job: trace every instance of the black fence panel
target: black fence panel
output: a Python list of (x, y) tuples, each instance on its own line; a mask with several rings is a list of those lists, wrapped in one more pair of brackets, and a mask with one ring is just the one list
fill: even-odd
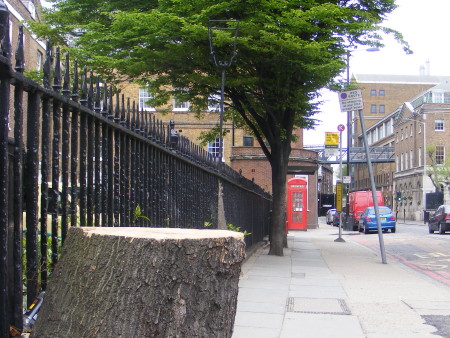
[[(29, 305), (41, 291), (46, 289), (48, 280), (57, 262), (69, 228), (73, 226), (131, 226), (197, 228), (218, 228), (220, 221), (223, 227), (249, 233), (244, 239), (249, 247), (268, 235), (271, 196), (224, 164), (216, 162), (212, 156), (199, 146), (174, 132), (174, 122), (166, 126), (151, 113), (140, 111), (136, 105), (113, 88), (102, 82), (85, 68), (80, 71), (77, 62), (71, 63), (67, 54), (62, 62), (59, 49), (53, 50), (48, 43), (43, 71), (43, 86), (23, 76), (24, 58), (21, 28), (15, 55), (16, 65), (12, 68), (8, 31), (0, 39), (0, 306), (0, 337), (8, 336), (10, 326), (22, 330), (23, 304)], [(8, 27), (8, 17), (0, 16), (0, 27)]]

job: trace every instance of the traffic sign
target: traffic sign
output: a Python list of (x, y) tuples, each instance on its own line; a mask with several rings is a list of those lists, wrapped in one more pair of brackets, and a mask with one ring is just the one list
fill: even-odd
[(359, 89), (355, 89), (357, 90), (353, 90), (343, 91), (339, 93), (339, 101), (341, 109), (342, 112), (358, 110), (362, 110), (363, 108), (363, 104), (362, 91)]
[(339, 124), (337, 128), (339, 132), (343, 132), (345, 129), (345, 125), (341, 124)]

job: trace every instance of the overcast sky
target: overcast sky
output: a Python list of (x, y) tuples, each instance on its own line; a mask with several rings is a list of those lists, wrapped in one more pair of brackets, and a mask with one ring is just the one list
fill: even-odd
[[(358, 51), (353, 53), (350, 60), (350, 74), (386, 74), (409, 75), (419, 75), (420, 67), (426, 65), (427, 59), (429, 63), (430, 75), (445, 75), (450, 76), (450, 45), (447, 33), (450, 29), (447, 23), (450, 12), (450, 0), (396, 0), (398, 7), (388, 18), (384, 25), (397, 30), (401, 32), (413, 51), (413, 55), (406, 55), (401, 46), (392, 37), (384, 40), (386, 47), (377, 52)], [(325, 102), (321, 107), (321, 112), (314, 117), (324, 122), (313, 131), (304, 131), (304, 145), (324, 144), (325, 132), (337, 132), (337, 124), (346, 124), (346, 113), (340, 112), (337, 94), (326, 92), (322, 98)], [(344, 136), (343, 143), (345, 147), (346, 141)]]

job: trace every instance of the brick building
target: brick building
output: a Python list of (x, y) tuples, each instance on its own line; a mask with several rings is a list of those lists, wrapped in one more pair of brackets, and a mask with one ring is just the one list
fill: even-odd
[[(394, 127), (396, 164), (393, 191), (401, 193), (402, 201), (397, 205), (401, 214), (408, 219), (423, 220), (424, 214), (426, 193), (441, 191), (444, 196), (444, 203), (450, 203), (450, 181), (440, 182), (436, 188), (427, 173), (433, 161), (439, 165), (444, 165), (448, 157), (446, 152), (450, 147), (450, 141), (448, 130), (450, 123), (450, 81), (446, 81), (435, 86), (406, 102), (396, 113)], [(427, 151), (428, 146), (436, 147), (431, 159)]]
[[(364, 106), (363, 113), (364, 120), (369, 146), (375, 146), (379, 147), (388, 146), (395, 146), (394, 137), (394, 117), (402, 107), (404, 103), (421, 93), (444, 81), (449, 78), (438, 76), (420, 75), (416, 76), (410, 75), (364, 75), (354, 75), (353, 81), (360, 86), (362, 90)], [(395, 163), (373, 163), (373, 170), (376, 187), (383, 192), (384, 200), (385, 204), (394, 207), (393, 199), (394, 193), (393, 181), (396, 170)], [(370, 180), (366, 164), (357, 164), (352, 166), (352, 175), (355, 179), (351, 190), (363, 190), (370, 189)], [(354, 146), (361, 147), (363, 146), (359, 114), (354, 114), (352, 121)]]
[[(9, 30), (11, 45), (16, 47), (17, 45), (19, 26), (23, 24), (24, 21), (31, 20), (39, 21), (39, 19), (41, 4), (39, 0), (19, 1), (21, 0), (4, 0), (5, 3), (10, 13), (10, 23)], [(25, 71), (41, 71), (43, 65), (45, 54), (45, 43), (34, 36), (24, 29), (24, 54), (26, 62), (25, 67)], [(11, 52), (13, 67), (15, 62), (14, 55), (15, 51), (13, 49)]]

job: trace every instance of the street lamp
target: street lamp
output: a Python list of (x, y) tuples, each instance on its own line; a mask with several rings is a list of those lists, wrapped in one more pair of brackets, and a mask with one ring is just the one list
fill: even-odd
[[(221, 69), (222, 76), (221, 81), (220, 115), (219, 136), (219, 155), (218, 159), (221, 163), (223, 156), (223, 139), (222, 135), (224, 110), (224, 106), (225, 74), (226, 68), (230, 67), (237, 55), (237, 50), (236, 46), (237, 42), (238, 27), (239, 23), (237, 20), (210, 20), (208, 30), (209, 36), (210, 50), (214, 63), (217, 67)], [(225, 53), (221, 53), (224, 59), (219, 59), (217, 53), (216, 49), (214, 45), (213, 32), (216, 31), (231, 31), (233, 37), (232, 50), (230, 54)]]

